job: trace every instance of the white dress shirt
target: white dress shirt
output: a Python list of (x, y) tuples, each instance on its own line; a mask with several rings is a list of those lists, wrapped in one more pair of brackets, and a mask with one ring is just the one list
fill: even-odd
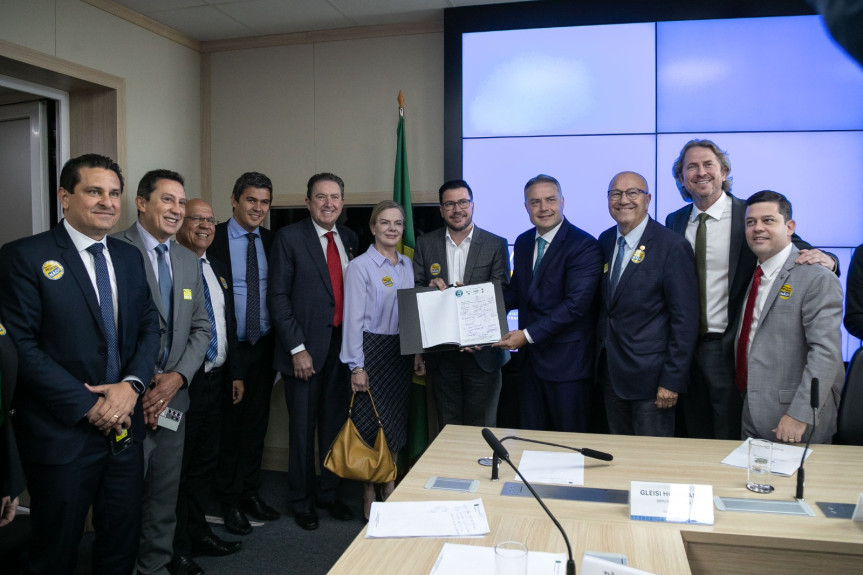
[(204, 276), (210, 294), (210, 298), (215, 322), (218, 342), (217, 349), (217, 356), (213, 362), (205, 360), (204, 371), (208, 374), (213, 368), (217, 368), (223, 365), (227, 357), (227, 326), (225, 318), (225, 302), (224, 293), (217, 277), (205, 253), (201, 259)]
[(449, 285), (454, 285), (464, 282), (464, 278), (465, 266), (469, 251), (475, 226), (471, 223), (471, 229), (467, 236), (462, 240), (461, 244), (456, 245), (450, 234), (448, 227), (445, 233), (445, 242), (449, 275)]
[[(709, 216), (705, 223), (707, 227), (706, 256), (706, 309), (708, 333), (724, 333), (729, 321), (728, 310), (731, 226), (732, 210), (732, 199), (724, 192), (719, 199), (704, 212)], [(698, 225), (698, 214), (703, 213), (693, 205), (685, 236), (695, 251), (696, 234)]]

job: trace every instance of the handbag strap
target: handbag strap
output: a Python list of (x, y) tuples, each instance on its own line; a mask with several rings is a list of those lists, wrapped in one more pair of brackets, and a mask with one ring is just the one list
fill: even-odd
[[(372, 405), (375, 416), (380, 427), (382, 427), (382, 422), (379, 415), (377, 410), (369, 388), (366, 392), (368, 395)], [(349, 418), (352, 417), (352, 413), (354, 402), (357, 392), (353, 392), (350, 403), (349, 408)]]

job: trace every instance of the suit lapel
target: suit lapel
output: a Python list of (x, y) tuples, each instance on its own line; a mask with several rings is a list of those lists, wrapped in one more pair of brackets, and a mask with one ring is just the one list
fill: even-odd
[[(551, 243), (546, 248), (546, 250), (532, 279), (530, 289), (532, 291), (540, 280), (551, 263), (562, 249), (562, 245), (566, 240), (569, 230), (569, 222), (565, 219)], [(529, 261), (532, 261), (532, 250), (529, 255)], [(532, 247), (535, 246), (536, 241), (534, 238)], [(532, 269), (531, 265), (528, 269)]]
[(142, 255), (146, 275), (149, 287), (153, 295), (153, 299), (163, 324), (167, 323), (167, 316), (162, 306), (160, 294), (160, 290), (150, 258), (146, 251), (143, 240), (137, 230), (136, 224), (132, 224), (124, 233), (124, 236), (127, 241), (138, 248)]
[(676, 217), (672, 218), (672, 224), (671, 229), (681, 235), (685, 235), (687, 225), (692, 213), (693, 206), (691, 203), (680, 211)]
[(305, 233), (305, 242), (309, 255), (320, 275), (323, 283), (331, 296), (333, 295), (333, 289), (326, 260), (319, 237), (318, 237), (311, 218), (308, 218)]
[(476, 264), (476, 262), (482, 249), (484, 238), (481, 230), (479, 230), (474, 224), (473, 236), (472, 236), (467, 258), (465, 264), (463, 283), (467, 284), (471, 283), (471, 273)]
[(735, 276), (737, 272), (741, 256), (741, 250), (749, 249), (745, 242), (745, 227), (744, 223), (745, 215), (745, 203), (729, 194), (732, 200), (731, 226), (730, 239), (729, 266), (728, 286), (730, 291), (734, 284)]
[(173, 319), (176, 323), (178, 311), (181, 307), (177, 304), (184, 298), (183, 289), (183, 279), (181, 276), (184, 270), (182, 265), (179, 261), (179, 249), (181, 246), (174, 240), (169, 240), (170, 244), (170, 250), (172, 278), (172, 300), (173, 304), (172, 309)]
[(101, 313), (95, 289), (78, 251), (65, 229), (64, 224), (61, 223), (55, 227), (55, 238), (59, 246), (62, 250), (62, 259), (66, 269), (73, 277), (81, 290), (91, 314), (98, 320), (97, 323), (104, 334), (104, 327), (102, 326)]
[(795, 265), (795, 261), (799, 252), (793, 245), (791, 252), (779, 271), (771, 286), (759, 317), (759, 326), (762, 324), (772, 308), (772, 306), (776, 299), (782, 286), (784, 285)]
[[(617, 287), (612, 297), (612, 306), (616, 303), (620, 296), (625, 290), (626, 284), (631, 281), (630, 279), (633, 275), (637, 274), (641, 264), (630, 261), (623, 270), (619, 279)], [(636, 248), (636, 250), (644, 245), (644, 260), (648, 257), (650, 252), (649, 248), (654, 236), (650, 220), (648, 223)]]

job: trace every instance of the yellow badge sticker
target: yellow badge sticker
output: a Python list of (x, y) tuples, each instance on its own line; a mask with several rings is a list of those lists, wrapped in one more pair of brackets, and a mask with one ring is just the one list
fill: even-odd
[(785, 284), (781, 286), (778, 294), (781, 299), (786, 300), (790, 298), (793, 292), (792, 286)]
[(42, 267), (43, 275), (50, 280), (59, 280), (64, 274), (64, 269), (62, 265), (58, 262), (54, 260), (50, 260), (43, 263)]
[(192, 290), (187, 288), (186, 288), (184, 289), (183, 290), (183, 296), (184, 300), (192, 300)]
[(5, 326), (1, 323), (0, 324), (0, 336), (3, 336), (7, 334)]
[(603, 267), (603, 273), (608, 273), (609, 266), (610, 265), (606, 262)]
[(227, 290), (228, 288), (227, 282), (226, 281), (224, 277), (220, 276), (219, 275), (219, 280), (223, 288), (223, 289)]
[(636, 264), (640, 263), (644, 260), (645, 256), (645, 246), (642, 245), (637, 249), (634, 252), (631, 258), (631, 262)]
[(384, 276), (381, 281), (384, 286), (388, 287), (392, 287), (394, 284), (392, 278), (389, 276)]
[(119, 442), (124, 439), (125, 439), (128, 434), (128, 430), (123, 428), (122, 432), (118, 433), (115, 434), (115, 442)]
[(433, 276), (438, 276), (441, 272), (441, 267), (439, 263), (433, 263), (430, 267), (430, 271)]

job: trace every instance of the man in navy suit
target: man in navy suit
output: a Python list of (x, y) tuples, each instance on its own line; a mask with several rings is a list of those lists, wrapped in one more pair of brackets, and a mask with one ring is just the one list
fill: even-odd
[(693, 250), (686, 240), (648, 217), (650, 197), (646, 180), (640, 175), (632, 172), (622, 172), (614, 177), (608, 188), (608, 211), (617, 224), (603, 232), (599, 238), (605, 263), (601, 286), (602, 302), (597, 332), (599, 346), (597, 372), (603, 394), (610, 434), (673, 437), (675, 429), (675, 410), (678, 394), (685, 391), (698, 330), (698, 302), (693, 296), (697, 289)]
[(528, 181), (524, 187), (525, 206), (534, 228), (522, 233), (515, 242), (514, 271), (509, 285), (504, 291), (507, 309), (519, 309), (519, 329), (507, 333), (495, 346), (510, 349), (524, 348), (526, 359), (523, 365), (519, 390), (522, 429), (586, 432), (590, 407), (590, 390), (593, 381), (595, 313), (603, 260), (598, 241), (563, 218), (564, 199), (559, 182), (553, 177), (541, 174)]
[[(276, 234), (270, 261), (269, 305), (276, 334), (275, 368), (284, 377), (285, 395), (290, 420), (288, 498), (296, 523), (305, 530), (318, 529), (318, 518), (314, 506), (324, 508), (336, 520), (351, 520), (355, 515), (338, 497), (339, 478), (323, 466), (323, 460), (330, 445), (345, 421), (349, 399), (349, 375), (347, 367), (339, 359), (342, 337), (343, 301), (343, 271), (358, 249), (358, 240), (355, 232), (337, 224), (344, 202), (344, 181), (332, 173), (322, 173), (312, 176), (308, 182), (306, 203), (311, 217), (281, 229)], [(319, 482), (315, 476), (315, 434), (317, 430), (321, 472)]]
[(128, 575), (134, 568), (140, 526), (143, 477), (142, 442), (146, 434), (140, 399), (150, 381), (160, 346), (159, 319), (148, 288), (142, 257), (135, 247), (105, 236), (116, 224), (120, 216), (123, 181), (119, 167), (110, 158), (89, 154), (68, 161), (61, 172), (58, 196), (66, 218), (52, 230), (4, 245), (0, 253), (0, 313), (18, 351), (20, 367), (15, 402), (15, 422), (31, 499), (32, 540), (28, 573), (73, 573), (88, 508), (92, 505), (96, 536), (93, 546), (93, 572)]
[(269, 268), (268, 261), (274, 234), (262, 225), (269, 211), (272, 200), (273, 185), (269, 177), (259, 172), (245, 172), (235, 182), (231, 196), (232, 216), (227, 222), (217, 225), (210, 252), (213, 257), (227, 264), (227, 280), (233, 291), (238, 360), (244, 387), (243, 401), (235, 404), (230, 398), (225, 400), (218, 472), (218, 492), (226, 528), (232, 533), (246, 535), (253, 531), (246, 514), (258, 520), (269, 521), (278, 519), (281, 515), (260, 497), (261, 471), (265, 437), (267, 432), (274, 376), (273, 366), (274, 340), (270, 313), (266, 304)]
[(0, 317), (0, 528), (14, 520), (19, 502), (18, 495), (24, 490), (25, 484), (24, 476), (12, 422), (13, 411), (11, 407), (17, 379), (17, 352)]
[[(700, 321), (698, 341), (692, 367), (691, 381), (681, 405), (687, 436), (699, 438), (740, 439), (743, 396), (735, 385), (734, 346), (737, 324), (746, 291), (757, 263), (745, 240), (745, 202), (731, 195), (731, 166), (726, 154), (712, 141), (695, 139), (685, 144), (671, 169), (683, 199), (691, 203), (668, 215), (665, 225), (688, 240), (694, 248), (699, 285), (697, 292), (700, 303)], [(814, 249), (795, 234), (791, 241), (801, 250), (797, 263), (824, 265), (839, 274), (838, 260), (830, 254)]]

